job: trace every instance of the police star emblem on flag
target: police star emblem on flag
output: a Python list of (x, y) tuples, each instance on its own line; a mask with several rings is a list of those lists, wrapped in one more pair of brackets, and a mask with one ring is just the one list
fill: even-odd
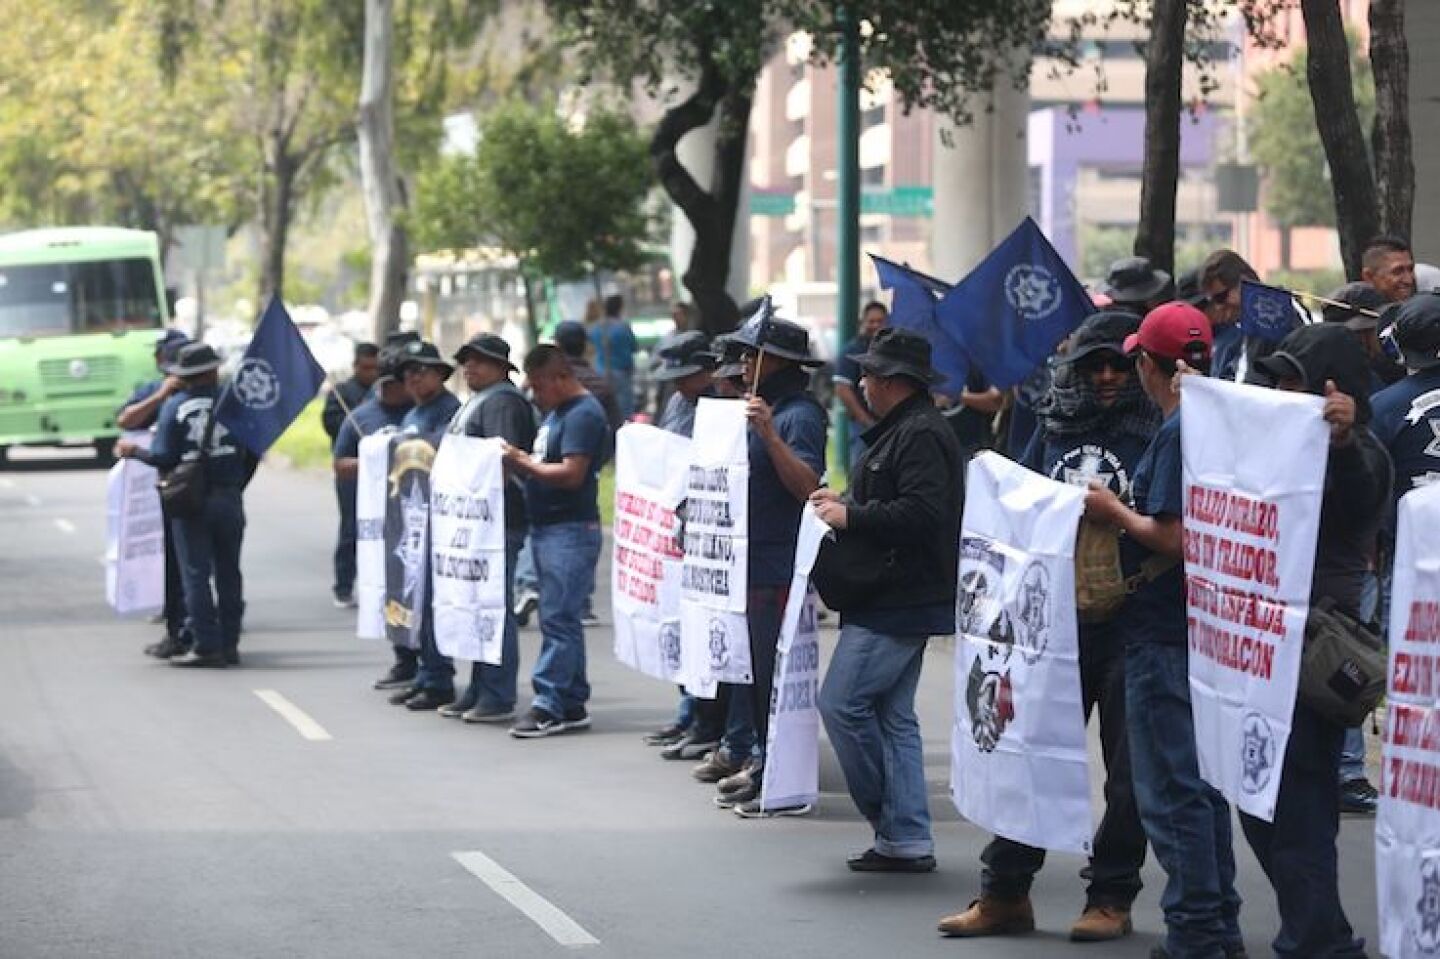
[(1261, 714), (1252, 711), (1246, 715), (1242, 723), (1242, 736), (1241, 751), (1242, 773), (1241, 788), (1248, 794), (1257, 794), (1267, 785), (1275, 765), (1275, 738), (1268, 721)]
[(248, 357), (240, 365), (235, 375), (231, 390), (242, 405), (254, 410), (262, 410), (271, 408), (280, 400), (281, 390), (279, 379), (271, 365), (266, 359), (259, 357)]
[(1012, 267), (1005, 277), (1004, 286), (1007, 302), (1025, 320), (1037, 320), (1046, 317), (1058, 308), (1062, 298), (1058, 280), (1049, 270), (1037, 265), (1023, 263)]

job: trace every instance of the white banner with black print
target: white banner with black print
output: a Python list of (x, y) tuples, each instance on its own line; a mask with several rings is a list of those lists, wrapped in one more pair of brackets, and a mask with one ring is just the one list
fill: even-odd
[(1389, 628), (1389, 677), (1379, 806), (1375, 830), (1381, 951), (1385, 956), (1407, 959), (1440, 956), (1440, 535), (1440, 485), (1431, 485), (1406, 494), (1399, 503)]
[(807, 503), (801, 518), (793, 572), (779, 635), (766, 750), (766, 767), (760, 799), (761, 809), (772, 810), (811, 804), (818, 798), (820, 717), (817, 709), (820, 680), (816, 595), (808, 582), (823, 539), (829, 534), (829, 528)]
[(629, 424), (617, 432), (611, 592), (614, 617), (614, 652), (619, 661), (647, 675), (676, 683), (682, 675), (682, 653), (680, 633), (680, 585), (683, 557), (676, 507), (685, 496), (691, 439), (647, 424)]
[(957, 809), (967, 819), (997, 835), (1035, 847), (1082, 854), (1090, 853), (1094, 827), (1090, 799), (1087, 745), (1079, 666), (1073, 552), (1084, 504), (1085, 490), (1048, 479), (991, 452), (975, 456), (968, 468), (958, 571), (955, 716), (952, 746), (951, 793)]
[(495, 665), (501, 664), (506, 613), (505, 484), (502, 462), (503, 440), (448, 434), (439, 445), (430, 473), (430, 571), (436, 647), (443, 655)]
[(386, 568), (384, 535), (391, 432), (387, 431), (363, 436), (359, 443), (356, 503), (356, 564), (355, 597), (357, 605), (357, 637), (369, 639), (386, 639), (384, 608), (386, 597)]
[(1183, 376), (1181, 406), (1185, 553), (1190, 685), (1200, 774), (1245, 813), (1270, 821), (1273, 817), (1298, 686), (1328, 450), (1328, 427), (1322, 417), (1323, 400), (1315, 396), (1229, 383), (1199, 376)]
[(752, 682), (747, 618), (749, 465), (747, 424), (743, 400), (703, 398), (698, 403), (687, 479), (684, 512), (684, 554), (681, 581), (682, 682), (697, 695), (706, 696), (717, 682), (748, 684)]
[[(106, 599), (118, 615), (140, 615), (157, 613), (165, 604), (165, 521), (156, 484), (158, 475), (155, 469), (135, 459), (125, 458), (112, 465), (107, 478), (106, 580)], [(148, 449), (152, 434), (148, 432), (126, 433), (125, 438)]]

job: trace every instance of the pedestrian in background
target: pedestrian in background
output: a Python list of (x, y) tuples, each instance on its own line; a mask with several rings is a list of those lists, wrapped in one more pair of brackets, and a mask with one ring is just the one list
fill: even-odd
[(864, 450), (863, 434), (876, 423), (877, 418), (869, 407), (860, 388), (861, 370), (856, 359), (866, 353), (873, 338), (886, 324), (890, 313), (883, 303), (872, 301), (863, 308), (859, 328), (855, 337), (845, 345), (835, 363), (833, 381), (835, 393), (848, 415), (849, 462), (847, 466), (851, 476)]
[(630, 419), (635, 410), (634, 377), (635, 357), (638, 345), (630, 323), (623, 317), (624, 301), (620, 294), (605, 297), (603, 318), (590, 329), (590, 338), (594, 344), (597, 367), (608, 383), (616, 399), (622, 422)]

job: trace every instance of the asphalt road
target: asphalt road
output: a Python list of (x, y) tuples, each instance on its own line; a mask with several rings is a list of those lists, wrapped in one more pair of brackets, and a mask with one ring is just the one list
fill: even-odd
[[(1120, 944), (1070, 945), (1063, 937), (1084, 901), (1077, 857), (1054, 855), (1033, 892), (1040, 932), (1012, 940), (941, 940), (933, 924), (977, 894), (982, 831), (958, 819), (947, 795), (951, 647), (932, 643), (919, 694), (940, 870), (925, 876), (862, 876), (845, 871), (843, 857), (869, 844), (827, 747), (823, 752), (822, 799), (811, 818), (746, 822), (710, 806), (710, 790), (691, 781), (686, 764), (662, 762), (639, 738), (673, 709), (674, 691), (615, 663), (606, 627), (590, 630), (593, 730), (547, 740), (515, 741), (502, 731), (391, 708), (369, 684), (389, 663), (385, 647), (353, 637), (353, 614), (332, 608), (328, 593), (334, 495), (325, 477), (264, 467), (249, 494), (245, 557), (248, 607), (243, 669), (179, 672), (140, 655), (160, 627), (114, 618), (103, 599), (103, 472), (81, 461), (24, 461), (0, 475), (0, 949), (2, 957), (378, 957), (457, 954), (491, 957), (557, 956), (577, 952), (600, 957), (1146, 956), (1163, 928), (1157, 902), (1163, 876), (1150, 864), (1135, 914), (1137, 934)], [(1375, 943), (1372, 823), (1348, 819), (1341, 830), (1341, 867), (1349, 916)], [(1263, 956), (1276, 925), (1272, 893), (1236, 829), (1246, 932), (1252, 955)], [(331, 738), (308, 739), (258, 693), (275, 692)], [(534, 628), (522, 631), (522, 677), (527, 675), (540, 640)]]

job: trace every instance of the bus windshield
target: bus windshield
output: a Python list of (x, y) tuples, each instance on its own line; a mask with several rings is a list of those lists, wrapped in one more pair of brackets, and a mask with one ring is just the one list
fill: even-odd
[(0, 266), (0, 337), (31, 337), (108, 332), (159, 327), (162, 320), (153, 262), (143, 257), (91, 262)]

